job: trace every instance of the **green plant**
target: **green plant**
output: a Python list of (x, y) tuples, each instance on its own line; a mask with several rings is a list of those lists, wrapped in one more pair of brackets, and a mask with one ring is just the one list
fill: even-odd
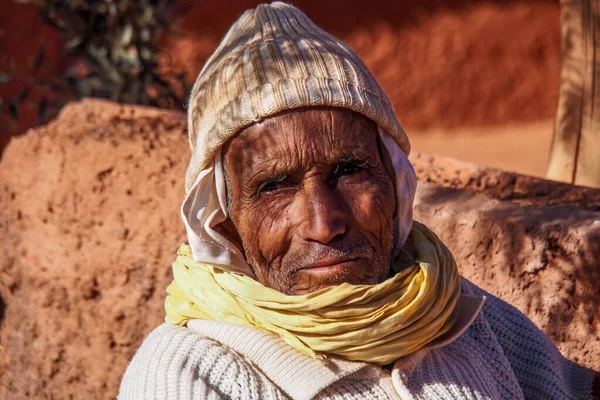
[(19, 108), (25, 104), (32, 88), (41, 88), (44, 94), (37, 103), (29, 106), (37, 109), (39, 125), (55, 114), (68, 101), (85, 97), (99, 97), (122, 103), (138, 104), (173, 109), (183, 109), (188, 88), (183, 72), (173, 70), (168, 57), (156, 44), (162, 32), (174, 33), (174, 19), (182, 15), (184, 9), (176, 7), (176, 0), (14, 0), (21, 3), (33, 3), (39, 7), (41, 20), (60, 31), (64, 41), (63, 55), (68, 61), (68, 68), (60, 74), (51, 73), (42, 79), (38, 78), (43, 67), (45, 56), (45, 47), (42, 43), (29, 71), (22, 73), (9, 67), (0, 69), (0, 83), (15, 79), (23, 80), (23, 91), (13, 99), (0, 99), (1, 112), (10, 114), (14, 119), (19, 119)]

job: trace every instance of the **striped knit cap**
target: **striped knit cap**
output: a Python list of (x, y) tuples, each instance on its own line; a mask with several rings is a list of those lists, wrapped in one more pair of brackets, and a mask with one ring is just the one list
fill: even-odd
[(256, 8), (246, 11), (233, 25), (211, 57), (206, 62), (196, 81), (191, 94), (188, 112), (189, 135), (192, 154), (186, 177), (186, 192), (191, 190), (200, 172), (212, 162), (217, 151), (240, 130), (252, 124), (282, 111), (306, 106), (329, 106), (349, 109), (359, 113), (374, 121), (394, 139), (407, 156), (410, 151), (409, 140), (396, 118), (392, 105), (380, 86), (356, 53), (345, 44), (319, 28), (297, 8), (281, 2), (262, 4)]

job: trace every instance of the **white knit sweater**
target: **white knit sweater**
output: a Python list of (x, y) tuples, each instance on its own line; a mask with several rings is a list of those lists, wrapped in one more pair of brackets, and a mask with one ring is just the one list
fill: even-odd
[(468, 296), (487, 296), (481, 312), (454, 338), (419, 351), (396, 362), (391, 371), (368, 363), (352, 362), (334, 357), (318, 361), (299, 353), (277, 337), (248, 328), (212, 321), (190, 321), (187, 327), (175, 327), (164, 324), (153, 331), (142, 345), (131, 362), (122, 380), (119, 399), (279, 399), (289, 398), (301, 400), (318, 399), (592, 399), (593, 372), (563, 358), (554, 345), (518, 310), (463, 279), (462, 292)]

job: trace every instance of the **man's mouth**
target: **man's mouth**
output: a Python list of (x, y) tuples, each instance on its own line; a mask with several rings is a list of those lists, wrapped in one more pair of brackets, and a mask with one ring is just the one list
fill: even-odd
[(317, 261), (304, 266), (298, 271), (307, 272), (312, 274), (321, 275), (328, 275), (342, 273), (352, 266), (358, 261), (358, 258), (346, 256), (342, 256), (340, 257), (328, 257), (320, 259)]

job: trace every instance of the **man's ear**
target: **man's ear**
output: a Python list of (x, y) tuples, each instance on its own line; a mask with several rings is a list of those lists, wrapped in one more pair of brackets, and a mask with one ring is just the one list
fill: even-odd
[(222, 222), (213, 228), (216, 231), (237, 247), (240, 252), (245, 256), (244, 247), (243, 247), (241, 238), (233, 222), (230, 217), (227, 217), (225, 221)]

